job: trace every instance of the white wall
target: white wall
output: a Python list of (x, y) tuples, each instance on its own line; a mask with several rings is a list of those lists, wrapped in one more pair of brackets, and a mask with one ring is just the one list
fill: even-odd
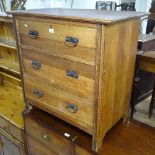
[[(73, 0), (27, 0), (27, 1), (25, 5), (26, 8), (29, 9), (45, 8), (61, 7), (70, 8), (71, 6), (71, 1)], [(10, 8), (10, 4), (11, 0), (6, 0), (8, 7), (9, 8)]]
[[(61, 7), (70, 8), (71, 4), (71, 2), (72, 0), (27, 0), (26, 5), (25, 5), (27, 9), (43, 8), (56, 7)], [(96, 0), (73, 0), (73, 4), (73, 8), (88, 9), (95, 9)], [(150, 6), (150, 1), (152, 0), (136, 0), (136, 10), (139, 11), (144, 11), (144, 12), (148, 11)], [(122, 2), (120, 1), (122, 0), (102, 0), (105, 1), (116, 1), (118, 3)], [(9, 4), (11, 0), (6, 0), (8, 4)]]
[(136, 9), (137, 11), (148, 12), (151, 5), (151, 0), (136, 0)]
[[(149, 9), (151, 5), (152, 0), (136, 0), (136, 11), (147, 12), (149, 12)], [(146, 32), (147, 20), (144, 20), (142, 23), (142, 33), (145, 34)]]
[(27, 0), (25, 7), (28, 9), (43, 8), (50, 8), (50, 7), (52, 8), (57, 7), (61, 7), (70, 8), (71, 2), (71, 0)]
[(95, 9), (96, 0), (72, 0), (74, 1), (73, 4), (73, 8), (79, 8), (82, 9), (80, 8), (85, 9)]

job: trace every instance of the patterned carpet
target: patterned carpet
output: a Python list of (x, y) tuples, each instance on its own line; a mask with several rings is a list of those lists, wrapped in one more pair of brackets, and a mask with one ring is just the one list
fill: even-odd
[(151, 125), (149, 126), (155, 127), (155, 110), (154, 108), (153, 114), (151, 118), (149, 118), (149, 106), (151, 98), (150, 97), (140, 103), (136, 106), (136, 113), (134, 115), (134, 119), (146, 124)]

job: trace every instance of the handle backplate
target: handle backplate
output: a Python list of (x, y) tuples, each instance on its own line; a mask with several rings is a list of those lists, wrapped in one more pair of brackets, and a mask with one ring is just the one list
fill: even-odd
[(78, 106), (75, 105), (71, 103), (67, 103), (67, 110), (72, 113), (76, 113), (78, 110)]
[(66, 73), (67, 76), (78, 79), (79, 76), (77, 72), (72, 70), (67, 70)]
[(33, 39), (37, 39), (39, 36), (39, 32), (35, 30), (29, 30), (28, 34), (29, 38)]
[(72, 47), (74, 47), (78, 45), (79, 41), (79, 39), (77, 38), (75, 38), (67, 36), (66, 38), (66, 42), (65, 42), (67, 46)]
[(39, 61), (32, 60), (32, 67), (36, 69), (40, 69), (41, 67), (41, 63), (37, 62)]
[(36, 97), (40, 98), (43, 97), (44, 94), (39, 90), (37, 89), (33, 89), (33, 93)]
[(50, 136), (48, 134), (44, 133), (42, 133), (42, 136), (44, 140), (49, 141), (50, 140)]

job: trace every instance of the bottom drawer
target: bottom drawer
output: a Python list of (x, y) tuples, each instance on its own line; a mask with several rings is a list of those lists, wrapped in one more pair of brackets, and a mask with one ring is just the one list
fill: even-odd
[(49, 114), (35, 107), (33, 107), (31, 111), (25, 111), (24, 119), (25, 123), (26, 140), (28, 148), (29, 155), (102, 155), (100, 154), (95, 154), (95, 153), (91, 151), (92, 145), (92, 136), (81, 130)]
[(25, 147), (23, 143), (19, 142), (16, 138), (12, 137), (12, 136), (2, 129), (0, 127), (0, 155), (25, 155)]
[[(72, 140), (73, 140), (75, 136), (66, 129), (68, 128), (64, 128), (60, 125), (58, 125), (58, 121), (53, 121), (51, 116), (47, 114), (47, 116), (40, 113), (34, 112), (33, 112), (26, 116), (25, 117), (25, 126), (26, 140), (28, 147), (28, 152), (33, 155), (43, 155), (43, 153), (48, 155), (72, 155)], [(36, 149), (38, 153), (34, 154)]]
[(94, 153), (92, 151), (88, 151), (87, 149), (80, 147), (77, 145), (76, 144), (75, 151), (75, 155), (98, 155)]
[(56, 153), (50, 149), (43, 145), (38, 141), (31, 137), (27, 135), (26, 138), (27, 141), (28, 155), (57, 155), (57, 153)]

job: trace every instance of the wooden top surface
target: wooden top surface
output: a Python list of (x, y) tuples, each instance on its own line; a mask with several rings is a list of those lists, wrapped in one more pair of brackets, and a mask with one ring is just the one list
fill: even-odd
[(22, 112), (24, 109), (24, 102), (22, 90), (20, 86), (17, 85), (20, 84), (19, 80), (18, 80), (15, 78), (11, 78), (5, 74), (0, 72), (0, 78), (1, 76), (3, 80), (3, 84), (0, 84), (0, 117), (2, 117), (15, 125), (20, 128), (23, 128), (24, 122), (23, 124)]
[(140, 34), (139, 37), (138, 41), (141, 42), (145, 42), (153, 40), (155, 40), (155, 35), (147, 34)]
[(138, 59), (147, 61), (151, 63), (154, 63), (155, 65), (155, 51), (147, 51), (143, 52), (137, 53), (137, 57)]
[(20, 11), (8, 12), (17, 15), (31, 16), (48, 17), (59, 19), (62, 19), (76, 21), (80, 21), (94, 23), (110, 24), (111, 23), (116, 22), (127, 19), (140, 17), (146, 15), (146, 13), (135, 12), (127, 11), (103, 11), (91, 9), (59, 9), (54, 8), (52, 9), (42, 9), (28, 10)]

